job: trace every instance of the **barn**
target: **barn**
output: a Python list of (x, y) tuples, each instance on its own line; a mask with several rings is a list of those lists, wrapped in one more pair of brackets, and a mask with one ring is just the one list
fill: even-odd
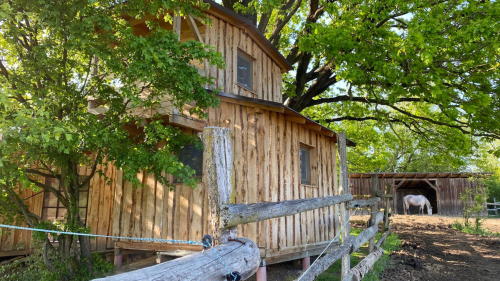
[[(143, 114), (145, 120), (156, 113), (164, 115), (165, 124), (179, 127), (188, 134), (198, 134), (206, 127), (212, 126), (228, 128), (232, 130), (234, 203), (274, 202), (287, 200), (339, 195), (338, 180), (338, 150), (336, 133), (283, 105), (282, 94), (282, 74), (293, 69), (286, 60), (247, 19), (213, 2), (208, 2), (212, 5), (206, 12), (212, 21), (212, 25), (205, 25), (188, 15), (183, 17), (175, 16), (173, 25), (161, 21), (162, 27), (179, 33), (179, 40), (197, 40), (213, 46), (225, 56), (226, 69), (218, 69), (203, 63), (195, 64), (199, 72), (216, 78), (214, 87), (222, 90), (218, 95), (221, 101), (220, 106), (208, 111), (208, 119), (202, 120), (188, 114), (189, 104), (176, 109), (166, 98), (159, 107)], [(97, 167), (113, 181), (110, 185), (96, 174), (86, 189), (81, 191), (80, 213), (94, 234), (144, 238), (155, 238), (200, 241), (209, 230), (207, 215), (209, 211), (207, 183), (203, 158), (205, 153), (192, 147), (185, 147), (181, 153), (183, 161), (195, 170), (200, 182), (195, 190), (171, 179), (177, 188), (170, 190), (161, 184), (150, 174), (142, 172), (136, 176), (146, 187), (138, 189), (122, 179), (122, 172), (111, 165)], [(238, 226), (238, 235), (250, 238), (259, 246), (261, 256), (268, 264), (306, 257), (319, 254), (339, 230), (339, 206), (331, 206), (290, 216), (253, 223)], [(141, 251), (155, 251), (166, 254), (182, 251), (202, 251), (201, 245), (175, 245), (150, 242), (133, 242), (108, 238), (98, 238), (91, 241), (93, 251), (110, 251), (118, 248), (124, 256)], [(65, 211), (51, 193), (35, 193), (30, 190), (20, 190), (20, 195), (29, 206), (31, 211), (45, 219), (51, 220), (63, 217)], [(10, 235), (3, 231), (0, 241), (1, 257), (28, 253), (31, 241), (31, 232), (16, 230)], [(144, 19), (132, 19), (130, 23), (134, 26), (137, 35), (147, 35), (149, 31)], [(89, 97), (89, 110), (97, 114), (106, 114), (106, 106), (101, 106)], [(38, 178), (48, 184), (58, 188), (58, 181)], [(87, 167), (79, 167), (80, 175), (88, 175), (90, 171)], [(142, 128), (129, 128), (132, 133), (140, 134)], [(356, 145), (351, 141), (347, 140), (347, 145)]]
[[(407, 195), (424, 195), (430, 202), (434, 214), (449, 216), (462, 216), (463, 204), (460, 198), (460, 194), (466, 189), (471, 188), (478, 192), (484, 192), (482, 186), (478, 183), (476, 179), (489, 175), (484, 173), (470, 173), (436, 172), (434, 173), (349, 173), (349, 189), (353, 195), (358, 197), (370, 194), (371, 190), (372, 178), (377, 178), (380, 190), (383, 191), (387, 185), (391, 186), (394, 197), (392, 208), (392, 213), (399, 214), (404, 214), (403, 203), (403, 197)], [(410, 206), (410, 213), (414, 214), (418, 213), (418, 206)]]

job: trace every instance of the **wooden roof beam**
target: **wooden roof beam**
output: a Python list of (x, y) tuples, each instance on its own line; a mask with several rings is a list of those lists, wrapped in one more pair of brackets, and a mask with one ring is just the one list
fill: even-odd
[(187, 23), (192, 32), (195, 39), (203, 44), (204, 44), (203, 38), (197, 26), (194, 18), (190, 15), (189, 14), (186, 18)]
[(305, 124), (306, 120), (304, 117), (293, 116), (289, 115), (285, 115), (285, 120), (292, 122), (292, 123)]
[(321, 131), (321, 125), (315, 124), (306, 124), (305, 123), (304, 128), (316, 131)]

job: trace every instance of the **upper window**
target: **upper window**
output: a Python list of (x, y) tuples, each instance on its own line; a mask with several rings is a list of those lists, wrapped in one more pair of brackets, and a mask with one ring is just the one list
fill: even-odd
[[(194, 177), (200, 179), (202, 178), (203, 170), (203, 150), (197, 148), (193, 145), (186, 145), (181, 148), (178, 154), (178, 158), (181, 163), (188, 166), (193, 169), (195, 173)], [(174, 181), (175, 183), (181, 182), (180, 179), (175, 178)]]
[(237, 59), (237, 83), (242, 86), (250, 90), (253, 90), (253, 62), (254, 60), (247, 55), (239, 51), (238, 50)]
[(311, 183), (311, 173), (310, 156), (311, 149), (307, 147), (301, 146), (300, 147), (300, 168), (301, 184), (305, 184), (310, 185)]

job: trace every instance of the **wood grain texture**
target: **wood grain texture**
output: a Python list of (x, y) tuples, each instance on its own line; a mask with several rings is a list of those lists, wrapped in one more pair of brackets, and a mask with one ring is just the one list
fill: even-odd
[[(226, 280), (227, 269), (219, 260), (213, 250), (208, 250), (203, 252), (194, 254), (153, 266), (96, 280), (108, 281), (119, 280), (200, 280), (221, 281)], [(247, 238), (238, 238), (246, 244), (234, 241), (215, 247), (214, 249), (229, 268), (239, 272), (242, 276), (242, 281), (255, 274), (259, 266), (260, 260), (260, 253), (256, 244), (251, 240)]]
[[(348, 194), (329, 197), (319, 197), (304, 199), (299, 199), (286, 201), (258, 203), (252, 204), (225, 204), (221, 205), (221, 227), (224, 228), (232, 227), (237, 225), (280, 217), (289, 216), (310, 210), (313, 210), (352, 200), (352, 195)], [(381, 212), (382, 216), (383, 219), (383, 212)]]

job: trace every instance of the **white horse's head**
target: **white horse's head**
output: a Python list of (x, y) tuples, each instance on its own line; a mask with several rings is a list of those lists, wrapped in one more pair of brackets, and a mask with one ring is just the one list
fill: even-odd
[(428, 208), (428, 215), (431, 216), (432, 214), (432, 208)]

